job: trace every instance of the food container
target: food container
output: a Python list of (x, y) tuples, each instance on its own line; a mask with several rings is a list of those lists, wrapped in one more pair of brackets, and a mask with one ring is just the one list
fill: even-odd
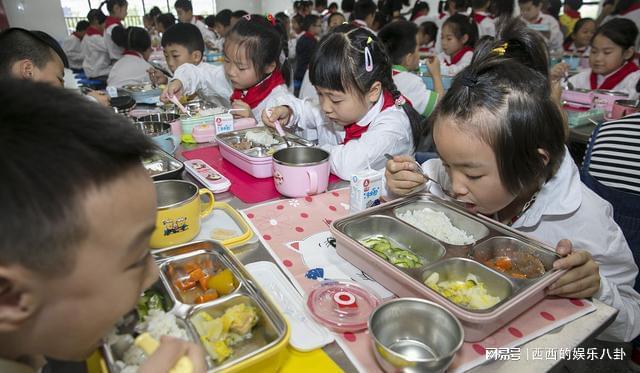
[(158, 100), (162, 92), (162, 89), (158, 87), (154, 88), (151, 84), (136, 84), (132, 85), (126, 85), (119, 89), (118, 90), (120, 95), (128, 95), (132, 97), (136, 102), (150, 104), (155, 104)]
[(192, 131), (192, 135), (194, 139), (197, 143), (206, 143), (215, 141), (216, 131), (214, 125), (210, 124), (202, 124), (194, 127)]
[(134, 109), (136, 105), (136, 101), (132, 97), (127, 95), (128, 96), (124, 96), (112, 97), (110, 100), (110, 104), (116, 113), (128, 116), (130, 112)]
[(600, 108), (595, 108), (585, 111), (578, 111), (565, 108), (568, 118), (568, 124), (571, 128), (585, 125), (593, 123), (593, 121), (600, 122), (604, 120), (604, 110)]
[[(287, 357), (287, 347), (290, 336), (290, 329), (284, 317), (266, 294), (255, 285), (255, 281), (230, 251), (221, 245), (211, 241), (197, 241), (184, 245), (155, 251), (154, 256), (161, 266), (161, 279), (164, 286), (171, 289), (170, 294), (172, 301), (176, 304), (172, 311), (181, 318), (186, 320), (191, 330), (198, 336), (197, 340), (203, 343), (202, 336), (197, 327), (197, 313), (204, 312), (215, 318), (219, 317), (229, 308), (242, 304), (253, 307), (258, 315), (258, 322), (251, 330), (252, 337), (247, 339), (232, 347), (234, 351), (227, 359), (219, 363), (209, 356), (209, 371), (242, 372), (252, 371), (261, 372), (276, 372)], [(238, 286), (229, 295), (198, 305), (186, 304), (181, 301), (182, 297), (177, 296), (168, 276), (169, 266), (198, 260), (211, 260), (214, 267), (230, 269), (237, 280)]]
[[(544, 298), (544, 289), (567, 271), (553, 269), (552, 264), (559, 257), (552, 248), (501, 224), (480, 215), (473, 215), (454, 204), (425, 192), (393, 201), (332, 222), (330, 229), (336, 240), (338, 254), (368, 274), (385, 287), (400, 297), (418, 297), (438, 303), (459, 319), (464, 328), (466, 341), (480, 341)], [(443, 213), (453, 225), (472, 235), (473, 240), (468, 244), (452, 245), (399, 218), (408, 211), (421, 210), (425, 207)], [(524, 251), (539, 261), (545, 268), (544, 274), (531, 278), (514, 278), (501, 271), (489, 267), (483, 262), (495, 252), (508, 246), (514, 251)], [(359, 241), (368, 236), (386, 235), (425, 260), (424, 266), (408, 269), (393, 265)], [(497, 300), (492, 305), (476, 307), (474, 302), (465, 303), (455, 296), (456, 303), (424, 284), (435, 272), (439, 277), (437, 284), (444, 288), (446, 281), (461, 281), (469, 286), (484, 287), (488, 296), (482, 300)], [(472, 275), (470, 283), (466, 283), (468, 275)]]
[(462, 347), (464, 333), (461, 324), (449, 311), (435, 303), (426, 300), (414, 298), (401, 298), (392, 300), (380, 306), (374, 311), (369, 320), (368, 326), (376, 359), (382, 368), (387, 372), (404, 372), (408, 373), (429, 372), (444, 372), (452, 362), (456, 352)]
[(181, 126), (180, 115), (175, 113), (166, 113), (162, 112), (160, 113), (150, 114), (135, 118), (136, 121), (143, 122), (163, 122), (171, 124), (171, 131), (174, 136), (180, 138), (182, 131)]
[(618, 119), (628, 115), (634, 113), (640, 112), (640, 105), (638, 100), (616, 100), (613, 106), (611, 116), (612, 119)]
[(581, 57), (582, 56), (578, 55), (565, 54), (563, 57), (563, 62), (567, 64), (571, 72), (577, 70), (580, 65)]
[[(221, 156), (225, 159), (244, 171), (257, 178), (268, 178), (273, 176), (272, 155), (275, 151), (286, 147), (286, 144), (273, 129), (266, 127), (259, 127), (233, 131), (222, 134), (216, 136)], [(255, 132), (265, 132), (271, 135), (277, 143), (267, 147), (246, 140), (247, 133), (252, 131)], [(287, 133), (286, 136), (294, 146), (313, 146), (310, 142), (297, 136)], [(246, 148), (240, 148), (240, 144), (246, 144)]]
[(169, 123), (161, 122), (145, 122), (139, 121), (134, 123), (141, 132), (148, 136), (162, 150), (170, 154), (174, 154), (180, 142), (179, 138), (172, 135), (171, 125)]
[(184, 164), (169, 154), (159, 149), (154, 152), (152, 156), (142, 161), (143, 165), (154, 181), (174, 179), (180, 179), (184, 168)]
[(610, 119), (615, 101), (619, 100), (623, 100), (627, 99), (628, 95), (626, 93), (606, 90), (594, 90), (594, 107), (598, 108), (602, 108), (605, 112), (605, 117)]
[(229, 249), (235, 248), (257, 240), (247, 222), (237, 210), (225, 202), (215, 202), (213, 211), (209, 216), (202, 220), (201, 231), (196, 239), (211, 240), (218, 242)]
[(273, 174), (275, 186), (279, 193), (288, 197), (301, 197), (323, 193), (327, 190), (330, 171), (329, 159), (330, 155), (327, 151), (314, 147), (294, 147), (280, 149), (273, 154)]
[(561, 97), (564, 102), (568, 105), (580, 108), (591, 108), (593, 101), (594, 96), (593, 91), (585, 89), (575, 89), (573, 90), (563, 90)]

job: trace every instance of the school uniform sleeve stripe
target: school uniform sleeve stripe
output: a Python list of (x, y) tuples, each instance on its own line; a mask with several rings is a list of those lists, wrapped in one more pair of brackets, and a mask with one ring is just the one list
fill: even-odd
[(423, 116), (427, 117), (431, 115), (431, 114), (434, 110), (436, 106), (438, 98), (438, 93), (434, 91), (428, 90), (427, 89), (428, 95), (427, 103), (425, 109), (422, 114)]

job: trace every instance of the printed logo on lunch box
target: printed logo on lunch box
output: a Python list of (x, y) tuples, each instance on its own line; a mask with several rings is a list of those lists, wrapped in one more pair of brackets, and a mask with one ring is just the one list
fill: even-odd
[(232, 131), (234, 130), (233, 119), (232, 115), (230, 114), (223, 114), (215, 117), (214, 122), (214, 123), (216, 127), (216, 133), (219, 134)]
[(164, 229), (163, 230), (164, 236), (168, 236), (174, 234), (186, 231), (189, 226), (186, 222), (188, 217), (180, 217), (176, 219), (167, 219), (162, 221)]
[(273, 175), (275, 182), (279, 185), (280, 185), (284, 182), (284, 178), (280, 172), (276, 170), (275, 169)]

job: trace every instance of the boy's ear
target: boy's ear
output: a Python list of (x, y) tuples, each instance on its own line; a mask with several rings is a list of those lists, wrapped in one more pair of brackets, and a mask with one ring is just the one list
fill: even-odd
[(203, 57), (203, 53), (201, 51), (197, 50), (196, 50), (192, 52), (191, 53), (191, 59), (192, 61), (196, 61), (198, 62), (194, 64), (196, 64), (201, 62)]
[(548, 151), (542, 148), (538, 148), (537, 151), (539, 154), (545, 165), (549, 165), (548, 164), (550, 160), (550, 156)]
[(27, 59), (23, 59), (14, 63), (12, 67), (12, 74), (17, 78), (22, 79), (26, 79), (31, 80), (33, 77), (35, 66), (31, 60)]
[(627, 61), (633, 58), (635, 54), (635, 47), (632, 46), (628, 48), (623, 52), (623, 57), (625, 61)]
[(265, 67), (264, 72), (266, 75), (271, 74), (276, 68), (276, 63), (275, 61), (269, 64)]
[(366, 96), (367, 100), (371, 103), (373, 103), (377, 102), (380, 97), (382, 93), (382, 87), (381, 82), (377, 81), (375, 82), (374, 82)]
[(39, 297), (35, 286), (38, 284), (34, 280), (34, 274), (30, 271), (18, 265), (0, 266), (0, 334), (19, 331), (22, 327), (38, 310)]

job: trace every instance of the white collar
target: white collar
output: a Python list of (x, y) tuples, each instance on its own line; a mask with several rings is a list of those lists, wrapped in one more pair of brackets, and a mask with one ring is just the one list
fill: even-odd
[(357, 19), (356, 18), (353, 22), (359, 25), (364, 27), (368, 27), (368, 26), (365, 21)]
[(528, 227), (536, 226), (542, 220), (543, 216), (552, 215), (566, 215), (575, 212), (580, 206), (582, 202), (582, 183), (579, 178), (579, 172), (567, 148), (565, 146), (565, 153), (557, 172), (551, 179), (544, 184), (538, 193), (536, 200), (526, 212), (513, 224), (513, 228)]
[(383, 105), (384, 99), (384, 95), (382, 91), (378, 100), (360, 120), (356, 122), (356, 126), (357, 125), (361, 127), (365, 127), (369, 125), (381, 111)]

